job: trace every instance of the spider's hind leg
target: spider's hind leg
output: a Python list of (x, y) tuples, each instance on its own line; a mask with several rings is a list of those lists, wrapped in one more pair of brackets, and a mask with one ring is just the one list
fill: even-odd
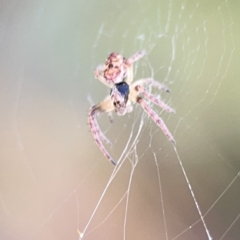
[(170, 113), (175, 113), (175, 110), (173, 109), (165, 103), (158, 97), (155, 96), (148, 91), (144, 86), (144, 85), (148, 83), (151, 85), (167, 92), (169, 92), (168, 88), (167, 88), (162, 84), (150, 78), (146, 78), (148, 79), (142, 79), (137, 81), (133, 83), (133, 88), (137, 93), (141, 93), (146, 99), (148, 99), (155, 104), (159, 106), (164, 110)]
[(138, 92), (142, 93), (143, 96), (147, 99), (148, 99), (152, 102), (160, 107), (164, 110), (170, 113), (175, 113), (175, 110), (173, 109), (165, 103), (158, 97), (155, 96), (146, 90), (144, 87), (137, 85), (136, 88)]
[(176, 143), (174, 138), (171, 133), (168, 129), (163, 120), (158, 115), (146, 102), (143, 98), (139, 97), (138, 97), (137, 101), (145, 111), (152, 119), (157, 125), (159, 127), (160, 127), (163, 132), (172, 143), (174, 144)]

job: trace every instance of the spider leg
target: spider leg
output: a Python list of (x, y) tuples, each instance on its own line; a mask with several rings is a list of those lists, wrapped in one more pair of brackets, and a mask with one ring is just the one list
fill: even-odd
[(100, 65), (95, 69), (94, 74), (96, 79), (97, 79), (108, 87), (110, 88), (113, 86), (107, 82), (103, 75), (103, 71), (105, 66), (104, 65)]
[(127, 68), (127, 77), (125, 78), (125, 82), (129, 85), (132, 83), (133, 79), (133, 65), (128, 65)]
[(103, 140), (107, 142), (109, 142), (109, 141), (104, 135), (101, 131), (98, 124), (96, 119), (97, 113), (102, 112), (109, 112), (113, 110), (114, 110), (114, 105), (113, 107), (112, 102), (110, 96), (107, 98), (102, 102), (90, 108), (88, 118), (88, 122), (90, 129), (97, 144), (100, 149), (104, 155), (111, 163), (115, 165), (117, 164), (105, 148), (101, 140)]
[(135, 62), (139, 60), (141, 58), (146, 55), (146, 51), (145, 50), (141, 50), (143, 51), (140, 51), (136, 53), (127, 60), (128, 64), (131, 65)]
[[(92, 107), (100, 108), (99, 109), (96, 113), (96, 114), (101, 111), (104, 112), (104, 110), (107, 114), (110, 122), (112, 123), (113, 121), (112, 111), (111, 108), (112, 110), (112, 105), (110, 100), (110, 96), (108, 96), (104, 98), (104, 100), (100, 103)], [(99, 130), (99, 134), (102, 140), (107, 144), (112, 145), (112, 143), (110, 141), (103, 133), (100, 129), (99, 125), (98, 124), (96, 120), (97, 127), (98, 127), (100, 131)]]
[(144, 56), (145, 56), (146, 53), (145, 50), (141, 51), (136, 53), (127, 60), (127, 76), (125, 80), (129, 85), (133, 80), (133, 63), (137, 61)]
[(170, 91), (164, 84), (160, 83), (155, 80), (151, 78), (147, 78), (145, 79), (141, 79), (134, 82), (134, 86), (141, 85), (141, 86), (148, 85), (158, 88), (158, 89), (166, 92), (170, 92)]
[(155, 104), (159, 106), (164, 110), (170, 113), (175, 113), (175, 110), (174, 110), (165, 103), (160, 99), (155, 96), (146, 90), (143, 86), (139, 85), (138, 84), (135, 88), (138, 92), (142, 93), (143, 96), (148, 99)]
[(175, 143), (175, 142), (174, 138), (168, 129), (164, 122), (157, 114), (146, 102), (144, 99), (139, 97), (137, 100), (137, 101), (145, 111), (161, 129), (163, 132), (174, 145)]

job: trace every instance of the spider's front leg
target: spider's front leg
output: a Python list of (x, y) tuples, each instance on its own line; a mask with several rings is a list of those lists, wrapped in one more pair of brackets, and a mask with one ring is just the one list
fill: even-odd
[(174, 138), (168, 129), (164, 122), (158, 115), (146, 102), (143, 98), (139, 97), (138, 96), (137, 101), (145, 111), (153, 120), (161, 129), (163, 132), (171, 142), (175, 144), (175, 142)]
[(97, 121), (96, 117), (99, 112), (110, 112), (114, 110), (114, 106), (112, 104), (111, 98), (109, 97), (102, 102), (90, 108), (89, 114), (88, 117), (88, 123), (91, 131), (96, 142), (96, 143), (104, 155), (111, 163), (115, 165), (117, 164), (105, 148), (101, 140), (107, 140), (103, 133), (101, 131), (97, 122)]
[(110, 88), (113, 86), (109, 81), (106, 81), (108, 80), (104, 77), (103, 72), (105, 67), (104, 65), (100, 65), (95, 69), (94, 74), (96, 79), (97, 79), (105, 85)]
[(146, 51), (145, 50), (141, 50), (143, 51), (140, 51), (136, 53), (127, 60), (127, 62), (130, 66), (131, 65), (135, 62), (138, 61), (138, 60), (146, 55)]
[(144, 50), (142, 51), (140, 51), (136, 53), (127, 60), (127, 76), (125, 80), (128, 84), (131, 84), (133, 80), (133, 64), (140, 59), (146, 55), (146, 51)]

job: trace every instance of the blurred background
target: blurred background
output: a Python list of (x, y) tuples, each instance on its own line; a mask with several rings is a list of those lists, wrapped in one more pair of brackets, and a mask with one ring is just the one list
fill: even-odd
[[(83, 239), (138, 239), (189, 240), (217, 239), (232, 240), (240, 238), (240, 159), (239, 146), (240, 142), (239, 51), (240, 34), (239, 30), (240, 14), (240, 2), (231, 0), (203, 1), (172, 0), (164, 1), (145, 0), (119, 1), (114, 0), (94, 1), (39, 0), (5, 1), (0, 2), (0, 240), (32, 240), (79, 239), (82, 232)], [(121, 53), (127, 58), (143, 48), (147, 51), (147, 56), (137, 62), (134, 69), (135, 79), (151, 77), (171, 88), (171, 94), (161, 93), (161, 99), (177, 111), (172, 115), (152, 106), (163, 119), (176, 140), (176, 146), (172, 145), (163, 133), (147, 116), (139, 106), (134, 106), (134, 111), (122, 117), (113, 114), (114, 122), (110, 123), (106, 115), (98, 116), (99, 125), (113, 145), (105, 147), (120, 165), (115, 168), (107, 161), (95, 143), (87, 123), (88, 108), (104, 99), (110, 90), (94, 78), (94, 69), (105, 60), (111, 52)], [(159, 91), (152, 90), (159, 97)]]

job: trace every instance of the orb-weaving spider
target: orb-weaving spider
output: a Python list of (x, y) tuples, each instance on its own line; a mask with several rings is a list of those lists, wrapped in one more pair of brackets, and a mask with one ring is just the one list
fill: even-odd
[(146, 90), (145, 85), (150, 85), (166, 92), (170, 91), (162, 84), (150, 78), (143, 79), (133, 82), (133, 63), (137, 61), (145, 55), (145, 51), (139, 51), (127, 60), (119, 54), (115, 53), (111, 53), (107, 59), (105, 65), (99, 65), (95, 71), (95, 77), (104, 84), (110, 88), (110, 95), (106, 97), (103, 101), (90, 108), (88, 117), (88, 121), (91, 131), (98, 146), (107, 159), (113, 164), (116, 165), (116, 163), (103, 145), (102, 141), (109, 142), (101, 131), (96, 119), (97, 112), (104, 112), (108, 113), (114, 111), (120, 116), (132, 111), (132, 104), (138, 102), (141, 106), (152, 119), (156, 123), (171, 142), (175, 143), (175, 140), (162, 119), (157, 114), (147, 103), (145, 99), (149, 100), (163, 109), (168, 112), (173, 113), (174, 111), (172, 108)]

